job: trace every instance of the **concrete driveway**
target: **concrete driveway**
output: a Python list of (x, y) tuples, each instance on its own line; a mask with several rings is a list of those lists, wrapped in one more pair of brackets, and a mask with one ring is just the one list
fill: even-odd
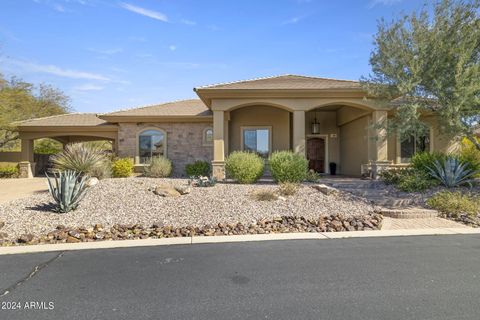
[(20, 179), (0, 179), (0, 204), (13, 200), (26, 197), (30, 195), (42, 192), (48, 191), (48, 188), (46, 178), (39, 177), (27, 179), (28, 178)]

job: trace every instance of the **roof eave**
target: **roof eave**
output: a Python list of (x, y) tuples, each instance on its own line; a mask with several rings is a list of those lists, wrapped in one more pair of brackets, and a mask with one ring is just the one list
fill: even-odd
[(99, 115), (99, 118), (107, 121), (111, 123), (134, 122), (209, 122), (213, 121), (213, 116), (209, 115), (205, 116), (158, 116), (136, 115)]

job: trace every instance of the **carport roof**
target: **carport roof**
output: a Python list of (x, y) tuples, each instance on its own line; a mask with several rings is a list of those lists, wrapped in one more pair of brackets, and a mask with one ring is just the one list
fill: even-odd
[(62, 127), (71, 126), (80, 127), (93, 127), (109, 125), (108, 122), (97, 117), (97, 115), (93, 113), (71, 113), (69, 114), (65, 114), (57, 115), (46, 117), (27, 120), (16, 123), (18, 127), (45, 127), (43, 126), (52, 127)]

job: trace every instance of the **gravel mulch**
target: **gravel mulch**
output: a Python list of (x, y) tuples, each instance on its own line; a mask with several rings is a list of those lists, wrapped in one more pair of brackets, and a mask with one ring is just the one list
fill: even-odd
[(376, 211), (376, 207), (361, 198), (345, 193), (327, 196), (306, 184), (301, 186), (296, 195), (273, 201), (258, 201), (252, 197), (252, 193), (262, 190), (277, 190), (277, 186), (273, 184), (242, 185), (227, 183), (221, 183), (209, 188), (193, 187), (190, 193), (177, 198), (161, 197), (149, 191), (158, 184), (187, 185), (187, 180), (177, 179), (126, 178), (101, 180), (97, 185), (91, 188), (77, 210), (63, 214), (52, 212), (51, 198), (48, 193), (39, 194), (0, 205), (0, 221), (6, 222), (0, 231), (5, 239), (16, 239), (25, 234), (36, 236), (49, 233), (60, 225), (69, 228), (89, 227), (98, 224), (107, 229), (119, 225), (137, 225), (149, 226), (153, 224), (180, 227), (202, 227), (206, 225), (231, 224), (239, 223), (249, 225), (265, 219), (273, 221), (282, 216), (299, 217), (315, 220), (322, 216), (338, 215), (344, 218), (372, 215)]

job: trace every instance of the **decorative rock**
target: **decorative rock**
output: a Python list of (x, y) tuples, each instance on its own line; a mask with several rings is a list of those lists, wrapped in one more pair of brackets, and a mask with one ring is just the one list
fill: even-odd
[(8, 238), (8, 234), (4, 232), (0, 232), (0, 239), (7, 239)]
[(191, 192), (191, 188), (188, 186), (180, 185), (182, 186), (176, 186), (173, 188), (177, 191), (182, 195), (189, 194)]
[(4, 221), (0, 221), (0, 229), (4, 227), (5, 226), (5, 222)]
[(86, 182), (86, 186), (88, 187), (91, 187), (95, 186), (99, 182), (98, 178), (94, 177), (89, 178)]
[(80, 240), (74, 237), (70, 236), (69, 236), (66, 241), (68, 243), (76, 243), (80, 242)]
[(168, 185), (158, 185), (155, 189), (154, 193), (160, 196), (165, 197), (177, 197), (181, 195), (176, 189)]
[(31, 234), (24, 234), (19, 237), (17, 241), (19, 242), (17, 243), (27, 243), (31, 242), (34, 238), (35, 237)]
[(328, 195), (338, 193), (338, 190), (332, 187), (328, 186), (324, 184), (317, 184), (319, 185), (314, 185), (311, 187), (321, 192), (326, 195)]

